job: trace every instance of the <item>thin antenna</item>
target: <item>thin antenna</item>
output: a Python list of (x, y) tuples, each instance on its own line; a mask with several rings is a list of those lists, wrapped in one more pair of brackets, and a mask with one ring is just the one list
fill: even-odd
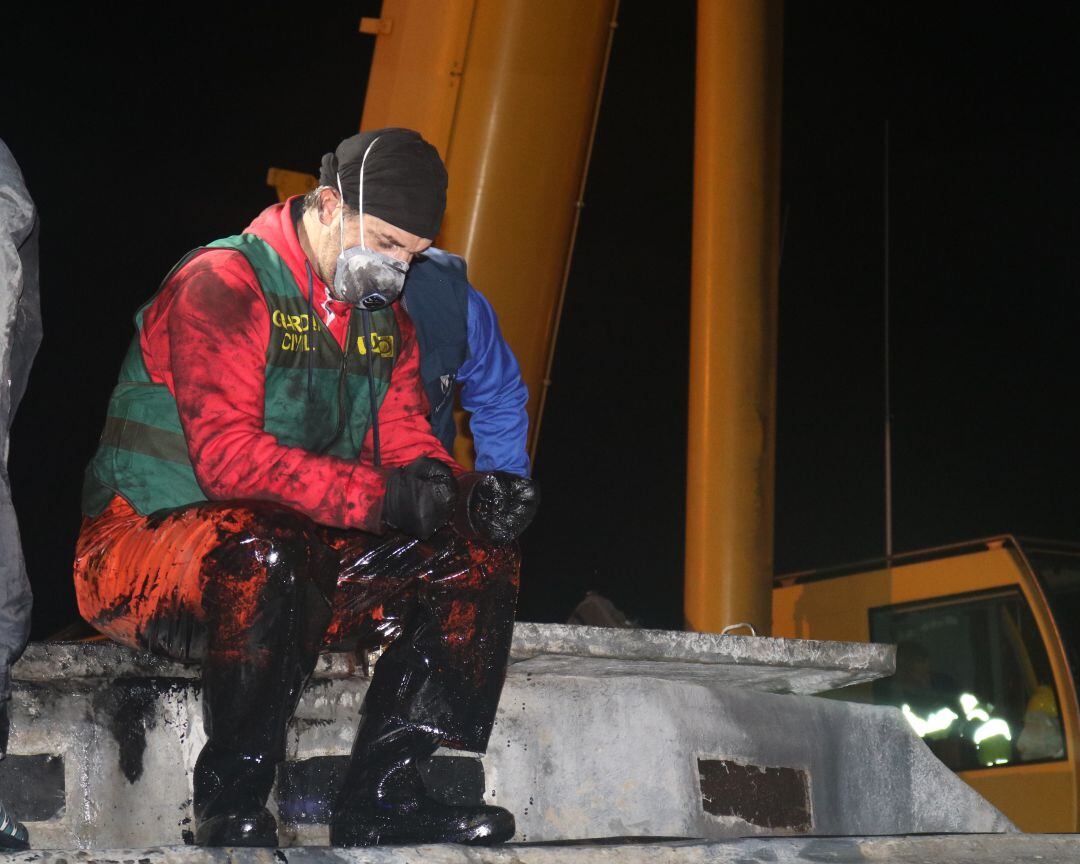
[(893, 555), (892, 473), (891, 432), (890, 340), (889, 316), (890, 312), (890, 266), (889, 262), (890, 244), (889, 202), (889, 122), (886, 118), (884, 125), (883, 212), (884, 238), (884, 272), (883, 276), (884, 294), (884, 442), (885, 492), (885, 549), (886, 565), (890, 566)]

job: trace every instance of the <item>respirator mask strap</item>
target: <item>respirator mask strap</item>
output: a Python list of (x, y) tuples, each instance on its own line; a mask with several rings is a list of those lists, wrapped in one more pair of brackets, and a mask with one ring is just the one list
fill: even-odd
[[(364, 177), (366, 160), (375, 144), (379, 141), (381, 136), (375, 138), (367, 147), (362, 158), (358, 188), (358, 209), (360, 220), (360, 248), (367, 250), (365, 235), (363, 200)], [(344, 234), (344, 224), (346, 204), (344, 197), (340, 172), (336, 172), (336, 179), (342, 211), (339, 224), (340, 251), (343, 255), (345, 251)]]
[(358, 208), (360, 220), (360, 248), (367, 249), (365, 237), (364, 213), (363, 204), (364, 198), (363, 194), (364, 188), (364, 180), (366, 161), (372, 149), (381, 137), (375, 138), (366, 149), (362, 158), (360, 170), (358, 189)]
[[(378, 405), (374, 375), (374, 347), (371, 343), (371, 334), (373, 330), (371, 312), (366, 308), (360, 307), (361, 315), (364, 332), (363, 337), (366, 344), (368, 361), (367, 366), (367, 375), (369, 387), (369, 409), (371, 418), (373, 453), (373, 462), (376, 467), (381, 467), (381, 446), (378, 413)], [(358, 206), (360, 222), (360, 247), (366, 249), (363, 201), (363, 191), (366, 160), (372, 148), (380, 138), (376, 137), (365, 151), (361, 164), (358, 192)], [(338, 179), (340, 187), (340, 174)]]
[[(339, 229), (340, 251), (343, 256), (345, 251), (344, 236), (345, 201), (341, 181), (340, 172), (339, 171), (336, 176), (341, 212), (339, 219)], [(363, 235), (362, 229), (360, 234)]]

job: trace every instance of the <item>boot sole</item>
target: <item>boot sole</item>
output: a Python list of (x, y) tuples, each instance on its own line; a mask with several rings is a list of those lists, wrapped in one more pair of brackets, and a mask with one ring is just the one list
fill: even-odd
[(267, 813), (250, 816), (225, 815), (212, 818), (199, 825), (195, 833), (195, 844), (201, 847), (227, 847), (274, 848), (278, 846), (278, 839), (275, 820)]
[(513, 817), (509, 819), (483, 820), (455, 831), (450, 831), (437, 835), (433, 832), (424, 832), (423, 818), (418, 818), (417, 831), (403, 831), (400, 826), (382, 826), (377, 823), (362, 827), (330, 825), (330, 842), (332, 846), (345, 848), (384, 845), (420, 845), (440, 843), (450, 843), (477, 846), (487, 846), (503, 843), (511, 839), (515, 831)]

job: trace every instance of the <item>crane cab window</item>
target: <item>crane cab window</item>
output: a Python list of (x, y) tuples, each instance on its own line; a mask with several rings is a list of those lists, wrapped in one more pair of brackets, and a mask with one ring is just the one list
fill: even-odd
[(1073, 677), (1080, 690), (1080, 554), (1033, 550), (1027, 556), (1046, 594), (1060, 634)]
[(872, 641), (897, 644), (897, 668), (895, 676), (874, 683), (874, 703), (898, 707), (915, 731), (950, 769), (961, 771), (1065, 758), (1064, 736), (1049, 660), (1034, 618), (1024, 597), (1016, 590), (869, 610)]

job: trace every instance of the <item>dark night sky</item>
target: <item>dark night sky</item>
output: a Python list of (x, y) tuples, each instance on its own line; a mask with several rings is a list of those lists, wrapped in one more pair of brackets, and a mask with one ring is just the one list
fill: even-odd
[[(884, 122), (890, 120), (895, 546), (904, 550), (1006, 530), (1080, 541), (1076, 334), (1080, 300), (1075, 236), (1080, 225), (1077, 98), (1080, 12), (1074, 4), (1042, 3), (1010, 8), (855, 2), (790, 2), (786, 5), (782, 196), (788, 215), (781, 283), (775, 563), (781, 572), (874, 556), (882, 549), (882, 159)], [(44, 346), (12, 436), (11, 472), (37, 604), (34, 636), (41, 639), (75, 617), (70, 572), (82, 470), (92, 452), (135, 308), (186, 249), (241, 228), (275, 196), (263, 181), (269, 165), (313, 171), (322, 153), (356, 128), (370, 60), (371, 38), (355, 34), (356, 20), (378, 10), (374, 0), (352, 4), (267, 4), (260, 13), (222, 3), (206, 18), (193, 7), (130, 6), (128, 14), (39, 3), (1, 13), (0, 134), (19, 158), (42, 215)], [(562, 621), (587, 588), (599, 590), (649, 626), (681, 624), (693, 83), (693, 4), (623, 0), (536, 470), (546, 503), (525, 541), (522, 618)]]

